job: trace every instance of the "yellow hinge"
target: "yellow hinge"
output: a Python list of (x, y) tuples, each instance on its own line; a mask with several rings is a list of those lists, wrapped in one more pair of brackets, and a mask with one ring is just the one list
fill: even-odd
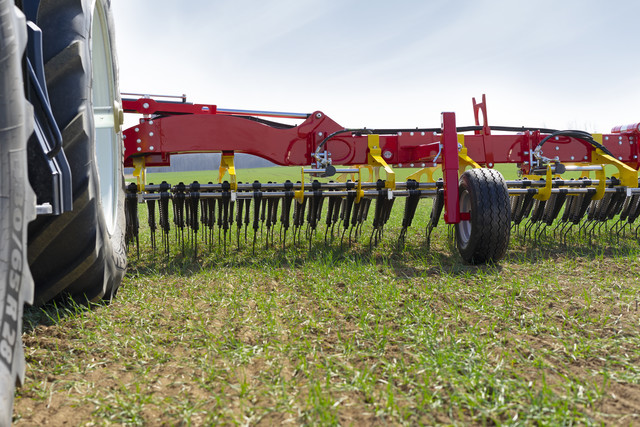
[(375, 134), (370, 134), (368, 137), (368, 146), (369, 150), (368, 155), (368, 165), (375, 167), (381, 167), (386, 171), (385, 187), (391, 190), (395, 190), (395, 173), (382, 157), (379, 139), (379, 135)]
[[(533, 197), (537, 200), (541, 201), (545, 201), (549, 199), (551, 195), (552, 185), (552, 177), (553, 179), (551, 166), (550, 163), (547, 167), (545, 179), (545, 187), (538, 188), (538, 193)], [(528, 179), (533, 181), (538, 179), (540, 176), (530, 175), (525, 175), (524, 178)]]
[(137, 178), (138, 192), (142, 192), (145, 190), (146, 180), (146, 164), (145, 157), (133, 157), (132, 159), (134, 167), (133, 176)]
[(237, 191), (237, 180), (234, 163), (234, 155), (232, 154), (228, 155), (224, 154), (221, 157), (219, 171), (219, 177), (218, 182), (222, 184), (222, 180), (226, 173), (228, 173), (230, 178), (230, 186), (232, 191)]
[(466, 146), (464, 144), (465, 135), (461, 134), (457, 134), (458, 143), (460, 147), (458, 151), (459, 153), (459, 173), (462, 174), (468, 165), (474, 168), (480, 168), (480, 165), (471, 158), (468, 155)]
[(415, 172), (407, 177), (408, 180), (414, 180), (420, 182), (422, 175), (427, 174), (427, 182), (436, 182), (434, 175), (437, 170), (441, 168), (441, 165), (437, 165), (433, 167), (426, 167), (419, 170)]

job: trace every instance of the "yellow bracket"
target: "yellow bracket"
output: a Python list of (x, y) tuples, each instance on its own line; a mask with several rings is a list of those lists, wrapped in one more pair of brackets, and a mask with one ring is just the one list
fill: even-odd
[[(550, 163), (547, 167), (545, 179), (545, 187), (538, 189), (538, 193), (533, 198), (540, 201), (545, 201), (549, 199), (551, 195), (552, 185), (552, 177), (553, 179), (551, 166)], [(538, 179), (540, 177), (533, 175), (525, 175), (525, 178), (529, 179), (533, 181)]]
[(441, 168), (441, 164), (433, 167), (426, 167), (419, 170), (408, 176), (407, 179), (414, 180), (420, 182), (422, 175), (427, 174), (427, 182), (436, 182), (434, 175), (437, 170)]
[(305, 179), (304, 168), (301, 168), (301, 189), (294, 192), (294, 197), (299, 204), (302, 204), (304, 200), (304, 183)]
[(368, 146), (369, 150), (367, 164), (374, 167), (381, 167), (386, 171), (385, 187), (391, 190), (395, 190), (395, 173), (382, 157), (378, 134), (370, 134), (368, 137)]
[[(369, 180), (366, 182), (374, 182), (374, 174), (376, 178), (380, 176), (379, 175), (378, 168), (374, 168), (373, 166), (369, 165), (360, 165), (356, 167), (359, 169), (358, 176), (358, 180), (363, 179), (362, 169), (366, 169), (369, 173), (368, 178), (369, 176)], [(352, 176), (352, 180), (356, 181), (355, 180), (355, 174), (351, 174)]]
[[(475, 168), (480, 168), (481, 166), (470, 157), (469, 157), (467, 149), (464, 144), (465, 135), (461, 134), (457, 134), (457, 139), (460, 146), (459, 153), (459, 171), (461, 175), (468, 166)], [(434, 174), (439, 169), (441, 169), (441, 165), (435, 165), (437, 166), (423, 168), (407, 177), (420, 182), (422, 175), (427, 174), (428, 182), (435, 182)]]
[(142, 193), (145, 189), (146, 181), (146, 164), (145, 157), (133, 157), (132, 159), (134, 167), (133, 176), (137, 178), (138, 191)]
[(219, 173), (219, 177), (218, 182), (221, 183), (226, 173), (228, 173), (230, 178), (230, 185), (232, 191), (237, 191), (237, 180), (234, 163), (234, 155), (232, 154), (228, 155), (222, 154), (220, 162)]
[[(604, 168), (604, 164), (602, 169), (595, 172), (596, 178), (598, 181), (598, 185), (596, 188), (596, 192), (592, 198), (592, 200), (598, 200), (602, 199), (605, 193), (606, 183), (606, 176)], [(596, 153), (592, 153), (592, 155)]]
[(480, 168), (480, 165), (473, 160), (473, 159), (469, 157), (467, 153), (467, 149), (464, 144), (465, 135), (461, 134), (457, 134), (458, 143), (461, 147), (458, 152), (459, 152), (459, 173), (462, 174), (468, 165), (474, 168)]

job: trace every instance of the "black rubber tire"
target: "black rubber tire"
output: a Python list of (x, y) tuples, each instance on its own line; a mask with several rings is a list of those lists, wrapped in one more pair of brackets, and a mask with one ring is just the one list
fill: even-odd
[(28, 182), (27, 163), (27, 141), (33, 130), (33, 110), (25, 98), (21, 62), (27, 39), (24, 15), (14, 7), (14, 0), (0, 0), (0, 175), (0, 282), (0, 426), (11, 425), (15, 385), (24, 379), (25, 363), (22, 342), (22, 316), (24, 303), (31, 303), (33, 298), (33, 282), (27, 266), (27, 223), (35, 218), (35, 196)]
[(470, 212), (470, 219), (463, 221), (456, 225), (456, 240), (458, 251), (465, 262), (472, 264), (494, 263), (499, 261), (506, 253), (510, 237), (510, 227), (511, 209), (508, 191), (505, 181), (501, 173), (493, 169), (484, 169), (476, 168), (464, 172), (459, 181), (460, 212)]
[[(92, 29), (94, 25), (104, 29), (96, 39), (105, 39), (106, 55), (110, 55), (109, 92), (115, 102), (120, 102), (112, 20), (109, 0), (42, 0), (38, 13), (38, 24), (43, 32), (43, 52), (48, 91), (54, 115), (63, 135), (63, 147), (71, 168), (73, 191), (73, 211), (54, 217), (40, 217), (29, 226), (29, 261), (35, 282), (35, 304), (42, 304), (61, 295), (69, 295), (82, 302), (89, 301), (110, 300), (120, 285), (126, 268), (123, 156), (121, 133), (113, 136), (118, 140), (111, 145), (116, 148), (115, 162), (106, 166), (114, 179), (104, 185), (111, 185), (116, 195), (104, 204), (101, 196), (100, 165), (105, 160), (96, 158), (97, 133), (94, 121), (94, 97), (99, 85), (93, 75), (95, 70), (104, 69), (95, 65), (92, 56)], [(120, 117), (113, 122), (121, 124)]]

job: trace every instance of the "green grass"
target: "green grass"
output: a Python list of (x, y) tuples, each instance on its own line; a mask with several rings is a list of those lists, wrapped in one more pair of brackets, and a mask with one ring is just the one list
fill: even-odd
[[(198, 251), (187, 238), (184, 250), (171, 231), (171, 254), (150, 250), (148, 231), (142, 231), (140, 258), (131, 246), (129, 271), (114, 303), (87, 308), (70, 303), (28, 310), (25, 325), (27, 378), (16, 399), (15, 420), (26, 425), (44, 423), (155, 425), (280, 424), (306, 425), (561, 424), (637, 424), (640, 420), (640, 351), (638, 302), (640, 290), (640, 247), (629, 233), (618, 240), (570, 233), (566, 246), (554, 239), (551, 229), (534, 242), (515, 232), (508, 254), (498, 266), (465, 266), (452, 248), (447, 227), (439, 225), (428, 248), (423, 235), (430, 204), (423, 201), (403, 248), (395, 245), (402, 219), (403, 202), (398, 200), (380, 246), (369, 247), (370, 223), (351, 247), (337, 235), (325, 244), (323, 224), (309, 242), (303, 235), (299, 245), (288, 239), (283, 251), (276, 235), (274, 247), (265, 248), (264, 230), (253, 253), (251, 240), (236, 247), (235, 228), (226, 250), (216, 244), (211, 247), (198, 236)], [(243, 172), (241, 180), (280, 180), (294, 178), (253, 175)], [(183, 175), (184, 182), (209, 179)]]

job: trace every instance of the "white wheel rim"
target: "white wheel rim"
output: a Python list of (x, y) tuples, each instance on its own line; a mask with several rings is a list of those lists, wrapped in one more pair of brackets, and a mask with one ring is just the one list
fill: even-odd
[[(471, 220), (461, 220), (458, 225), (458, 228), (461, 248), (466, 248), (469, 242), (471, 234), (472, 229)], [(460, 213), (471, 213), (471, 200), (469, 194), (467, 190), (463, 190), (459, 197), (460, 209)]]
[(106, 14), (102, 7), (101, 2), (97, 2), (93, 15), (92, 32), (92, 93), (95, 130), (95, 146), (96, 162), (100, 183), (100, 195), (101, 207), (108, 231), (111, 235), (115, 228), (117, 213), (118, 187), (118, 177), (116, 171), (120, 169), (116, 163), (119, 159), (118, 150), (120, 150), (119, 135), (116, 131), (114, 111), (116, 96), (113, 58), (112, 57)]

